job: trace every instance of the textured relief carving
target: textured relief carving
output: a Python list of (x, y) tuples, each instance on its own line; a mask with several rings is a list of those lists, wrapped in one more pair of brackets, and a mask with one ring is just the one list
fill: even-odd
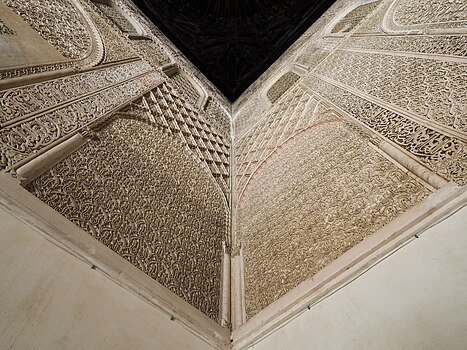
[(200, 96), (198, 92), (190, 81), (183, 73), (178, 72), (170, 77), (179, 94), (182, 95), (185, 100), (193, 106), (197, 106), (197, 101)]
[(123, 37), (119, 29), (115, 26), (111, 20), (107, 18), (104, 14), (100, 15), (99, 10), (94, 3), (89, 3), (83, 0), (81, 0), (86, 9), (99, 31), (104, 42), (105, 54), (104, 62), (110, 62), (132, 58), (137, 57), (137, 54), (132, 50), (128, 40)]
[(288, 72), (283, 75), (271, 86), (267, 92), (267, 96), (272, 103), (276, 102), (284, 93), (300, 79), (299, 75), (293, 72)]
[(236, 189), (239, 197), (241, 197), (243, 190), (257, 169), (262, 166), (262, 162), (272, 154), (285, 142), (317, 121), (323, 111), (320, 107), (318, 100), (312, 97), (310, 93), (299, 87), (295, 87), (287, 94), (286, 98), (282, 99), (275, 108), (268, 112), (263, 119), (254, 126), (246, 135), (236, 142), (235, 147), (236, 162), (237, 166), (236, 177)]
[(65, 0), (50, 0), (45, 2), (40, 0), (4, 0), (4, 2), (18, 14), (46, 40), (67, 58), (83, 58), (88, 54), (91, 47), (91, 39), (87, 30), (85, 21), (71, 1)]
[(380, 2), (381, 1), (375, 1), (370, 3), (358, 6), (350, 12), (341, 20), (337, 23), (331, 31), (331, 33), (346, 33), (351, 31), (364, 19), (373, 11), (376, 9)]
[(0, 70), (0, 79), (6, 79), (18, 77), (26, 75), (52, 71), (59, 70), (78, 66), (72, 61), (63, 62), (52, 64), (47, 64), (31, 66), (17, 68), (11, 69), (4, 69)]
[(438, 132), (394, 112), (388, 110), (336, 86), (319, 79), (311, 77), (307, 79), (306, 84), (317, 94), (324, 97), (348, 113), (357, 120), (363, 123), (375, 132), (388, 139), (407, 151), (436, 173), (445, 178), (456, 182), (461, 185), (467, 183), (467, 160), (465, 156), (467, 152), (467, 144), (456, 138)]
[(337, 51), (331, 55), (316, 69), (315, 73), (324, 76), (393, 104), (416, 114), (421, 117), (462, 132), (467, 132), (467, 68), (465, 64), (427, 59), (380, 54), (342, 51)]
[(111, 5), (106, 4), (94, 1), (95, 5), (122, 31), (127, 33), (136, 31), (132, 25), (119, 10)]
[(205, 110), (204, 116), (208, 123), (212, 125), (227, 141), (231, 138), (230, 117), (228, 113), (223, 109), (219, 103), (212, 99), (210, 99)]
[(449, 1), (441, 0), (420, 0), (416, 1), (408, 0), (397, 0), (394, 15), (394, 19), (397, 24), (404, 25), (424, 24), (448, 22), (465, 21), (467, 20), (467, 3), (463, 0), (453, 0)]
[(0, 18), (0, 35), (17, 35), (17, 33), (6, 25)]
[(11, 166), (50, 145), (58, 140), (87, 125), (148, 90), (160, 79), (160, 75), (155, 73), (149, 73), (144, 76), (141, 76), (80, 99), (72, 103), (46, 113), (34, 119), (25, 121), (0, 129), (0, 169)]
[(415, 53), (437, 54), (444, 55), (467, 56), (467, 41), (466, 36), (435, 36), (375, 36), (353, 37), (348, 38), (342, 47), (349, 49), (383, 50), (388, 51)]
[(217, 132), (212, 127), (199, 113), (183, 100), (168, 83), (164, 83), (149, 93), (142, 97), (139, 103), (131, 105), (124, 111), (130, 115), (138, 114), (144, 111), (148, 119), (157, 124), (184, 144), (193, 152), (194, 156), (198, 158), (204, 163), (211, 173), (228, 201), (230, 200), (230, 170), (229, 166), (230, 148), (229, 142)]
[(246, 317), (251, 317), (308, 278), (390, 221), (425, 198), (429, 193), (422, 185), (400, 170), (372, 148), (341, 122), (335, 118), (312, 127), (301, 133), (275, 153), (250, 182), (238, 207), (238, 232), (241, 236), (244, 252)]
[(138, 61), (102, 69), (64, 77), (22, 87), (7, 90), (0, 92), (0, 125), (11, 120), (26, 117), (32, 113), (36, 114), (55, 105), (59, 104), (77, 97), (109, 86), (144, 73), (149, 71), (150, 67), (142, 61)]
[(151, 40), (146, 40), (131, 40), (132, 46), (135, 52), (137, 52), (140, 57), (148, 62), (152, 67), (156, 68), (170, 63), (170, 58), (164, 48), (159, 44)]
[(218, 322), (221, 279), (222, 242), (227, 232), (229, 215), (223, 199), (214, 182), (195, 158), (190, 156), (180, 144), (174, 142), (163, 132), (147, 124), (127, 119), (116, 119), (98, 132), (98, 139), (91, 141), (30, 184), (28, 189), (36, 196), (151, 277), (216, 321)]

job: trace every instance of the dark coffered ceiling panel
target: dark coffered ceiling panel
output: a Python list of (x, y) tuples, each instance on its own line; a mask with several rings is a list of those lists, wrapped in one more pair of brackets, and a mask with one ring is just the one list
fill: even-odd
[(334, 0), (134, 0), (134, 2), (195, 65), (213, 82), (226, 97), (233, 101), (253, 82), (304, 32), (330, 7)]

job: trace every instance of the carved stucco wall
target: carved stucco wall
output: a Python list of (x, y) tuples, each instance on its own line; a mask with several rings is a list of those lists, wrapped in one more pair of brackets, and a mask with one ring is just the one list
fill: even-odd
[[(30, 64), (0, 64), (0, 170), (19, 180), (36, 196), (134, 265), (217, 322), (220, 318), (223, 241), (229, 246), (230, 141), (229, 118), (223, 111), (224, 100), (149, 22), (128, 1), (54, 0), (43, 2), (8, 0), (1, 4), (0, 48)], [(209, 109), (203, 109), (186, 100), (194, 88), (189, 81), (182, 85), (173, 83), (162, 71), (162, 66), (175, 63), (201, 85), (210, 101)], [(32, 54), (17, 43), (22, 41), (35, 48), (34, 37), (23, 34), (30, 31), (40, 38), (46, 48)], [(76, 139), (84, 140), (84, 146), (66, 151), (61, 162), (54, 164), (49, 156), (61, 152)], [(35, 64), (46, 52), (56, 53), (46, 64)], [(22, 169), (31, 167), (46, 172), (37, 178)]]
[(97, 132), (96, 139), (91, 141), (30, 184), (28, 188), (32, 193), (153, 278), (215, 320), (219, 320), (219, 309), (221, 277), (222, 244), (227, 234), (229, 212), (224, 199), (209, 173), (194, 156), (187, 153), (182, 144), (177, 142), (157, 128), (138, 121), (117, 118)]
[[(7, 43), (19, 63), (0, 66), (0, 170), (26, 183), (20, 170), (76, 136), (90, 136), (95, 129), (99, 136), (56, 165), (48, 164), (49, 171), (28, 185), (31, 191), (135, 265), (217, 321), (219, 312), (222, 241), (229, 243), (229, 210), (235, 210), (236, 252), (243, 248), (247, 317), (252, 316), (428, 195), (436, 188), (408, 170), (378, 146), (384, 141), (427, 171), (463, 186), (466, 181), (466, 90), (466, 6), (463, 1), (339, 0), (231, 107), (218, 92), (128, 0), (107, 1), (111, 10), (90, 0), (62, 0), (40, 1), (6, 0), (0, 3), (0, 44)], [(176, 65), (191, 78), (180, 82), (160, 73), (168, 65)], [(190, 81), (197, 81), (208, 94), (205, 106), (195, 107), (196, 94)], [(44, 43), (40, 51), (30, 53), (20, 42), (40, 44), (26, 33), (33, 32)], [(304, 73), (292, 82), (282, 78), (294, 64)], [(231, 191), (230, 166), (231, 141), (234, 149), (236, 177)], [(267, 108), (261, 99), (267, 94), (276, 96)], [(142, 214), (139, 204), (148, 205), (148, 216), (138, 221)], [(163, 179), (177, 184), (161, 192)], [(229, 113), (233, 107), (235, 130), (230, 129)], [(195, 244), (190, 244), (192, 227), (198, 233)], [(197, 258), (182, 257), (179, 251), (188, 251)], [(200, 205), (187, 206), (196, 197)], [(263, 89), (273, 86), (280, 94)], [(116, 170), (110, 177), (108, 163)], [(52, 60), (42, 61), (45, 51)], [(149, 229), (143, 221), (152, 222), (154, 227)], [(132, 218), (123, 223), (121, 214)], [(103, 198), (94, 195), (94, 186)], [(116, 199), (123, 190), (128, 195)], [(162, 235), (156, 243), (154, 233)], [(78, 175), (88, 180), (77, 182)], [(233, 189), (235, 200), (230, 202)]]
[[(467, 139), (466, 128), (467, 112), (466, 9), (463, 1), (446, 2), (397, 0), (376, 1), (338, 1), (325, 15), (326, 23), (318, 22), (269, 70), (234, 105), (236, 179), (236, 251), (243, 250), (246, 315), (250, 318), (396, 217), (421, 201), (436, 189), (400, 164), (403, 158), (444, 179), (463, 186), (467, 181)], [(269, 107), (265, 107), (261, 100), (275, 80), (279, 84), (289, 65), (298, 64), (307, 70), (299, 80)], [(384, 152), (383, 143), (388, 143), (400, 152), (402, 159)]]

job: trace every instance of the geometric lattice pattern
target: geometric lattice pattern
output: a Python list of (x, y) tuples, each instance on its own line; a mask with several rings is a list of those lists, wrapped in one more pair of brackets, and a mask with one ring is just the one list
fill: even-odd
[(131, 32), (135, 31), (134, 27), (131, 24), (124, 16), (124, 15), (120, 13), (117, 9), (110, 5), (102, 4), (104, 3), (95, 2), (95, 5), (111, 20), (112, 20), (119, 29), (124, 32)]
[(184, 101), (168, 83), (164, 83), (144, 96), (141, 100), (128, 108), (125, 112), (132, 113), (140, 113), (141, 109), (145, 111), (149, 119), (162, 127), (169, 133), (176, 137), (193, 151), (199, 159), (206, 164), (228, 201), (230, 188), (229, 177), (230, 170), (229, 167), (230, 148), (229, 143), (224, 137), (211, 127), (196, 110)]

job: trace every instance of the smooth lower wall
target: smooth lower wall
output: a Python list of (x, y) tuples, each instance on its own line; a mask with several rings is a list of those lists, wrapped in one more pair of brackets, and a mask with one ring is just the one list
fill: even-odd
[(132, 349), (214, 349), (192, 334), (176, 321), (172, 322), (168, 316), (116, 284), (88, 265), (46, 240), (36, 231), (0, 207), (0, 349), (42, 349), (46, 350), (63, 349)]
[(354, 281), (319, 303), (261, 341), (249, 349), (259, 350), (302, 350), (311, 349), (315, 350), (398, 349), (422, 350), (467, 349), (467, 261), (465, 254), (467, 247), (467, 207), (427, 231), (422, 235), (390, 256)]

